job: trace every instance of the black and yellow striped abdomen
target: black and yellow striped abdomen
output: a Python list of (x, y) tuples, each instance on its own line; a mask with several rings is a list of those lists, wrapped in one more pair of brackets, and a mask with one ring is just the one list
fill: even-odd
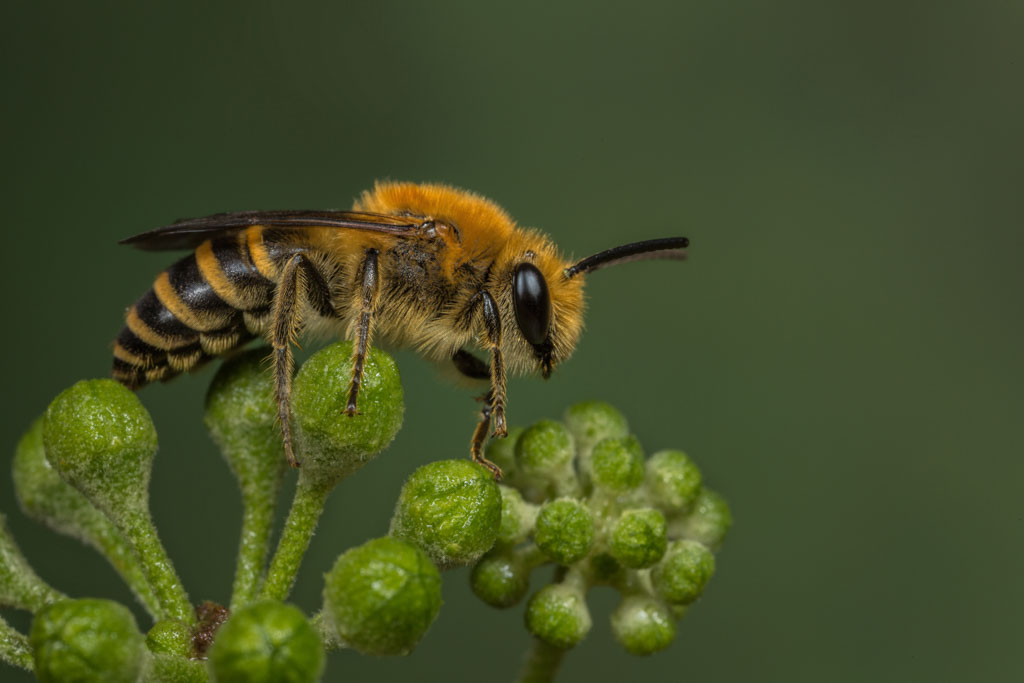
[(165, 380), (194, 368), (213, 357), (229, 351), (250, 340), (266, 326), (274, 296), (279, 250), (268, 250), (264, 242), (264, 228), (256, 226), (205, 241), (197, 249), (162, 272), (156, 279), (152, 288), (136, 301), (128, 312), (125, 325), (114, 344), (113, 377), (133, 389), (157, 380)]

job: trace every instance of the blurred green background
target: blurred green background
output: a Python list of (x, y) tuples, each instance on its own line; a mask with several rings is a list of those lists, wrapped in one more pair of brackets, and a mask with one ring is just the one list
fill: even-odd
[[(613, 642), (607, 622), (613, 595), (594, 595), (595, 629), (564, 666), (564, 681), (794, 681), (1021, 680), (1022, 540), (1022, 234), (1024, 159), (1024, 10), (1019, 2), (740, 2), (403, 3), (4, 3), (0, 16), (3, 81), (3, 442), (10, 454), (19, 435), (59, 391), (82, 377), (105, 376), (124, 310), (175, 256), (130, 251), (116, 240), (174, 219), (229, 209), (342, 207), (377, 178), (441, 181), (481, 191), (579, 257), (624, 241), (682, 233), (694, 241), (689, 262), (628, 265), (590, 277), (588, 327), (575, 355), (549, 382), (519, 378), (510, 384), (510, 420), (523, 425), (587, 398), (613, 400), (649, 450), (683, 447), (731, 503), (736, 521), (705, 599), (687, 616), (671, 649), (647, 659), (633, 659)], [(227, 601), (238, 531), (239, 501), (232, 478), (201, 426), (202, 398), (212, 370), (142, 391), (162, 437), (152, 488), (154, 516), (192, 598)], [(397, 353), (408, 399), (406, 425), (388, 452), (335, 491), (301, 572), (294, 600), (310, 613), (319, 606), (323, 573), (341, 551), (385, 532), (400, 483), (420, 463), (464, 455), (477, 404), (413, 353)], [(326, 680), (511, 680), (528, 641), (519, 608), (498, 612), (471, 597), (464, 570), (445, 575), (445, 606), (432, 630), (410, 658), (380, 660), (345, 652), (331, 655)], [(91, 551), (44, 529), (19, 513), (7, 476), (0, 478), (0, 508), (40, 575), (71, 595), (132, 600), (111, 570)], [(3, 616), (24, 629), (26, 616), (4, 610)], [(26, 678), (2, 668), (4, 681)]]

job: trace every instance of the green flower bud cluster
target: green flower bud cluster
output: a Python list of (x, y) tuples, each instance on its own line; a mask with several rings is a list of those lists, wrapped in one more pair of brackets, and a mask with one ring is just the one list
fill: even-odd
[[(503, 497), (499, 487), (485, 468), (462, 459), (435, 462), (419, 467), (409, 478), (401, 490), (391, 522), (390, 535), (372, 540), (343, 554), (325, 578), (324, 605), (319, 622), (331, 646), (346, 646), (371, 655), (400, 655), (409, 653), (423, 637), (439, 613), (441, 602), (441, 570), (474, 563), (492, 547), (502, 528)], [(514, 536), (519, 530), (509, 528), (506, 532)]]
[[(158, 438), (150, 416), (134, 394), (112, 380), (85, 380), (62, 392), (19, 442), (12, 468), (17, 498), (26, 514), (56, 530), (95, 546), (113, 564), (156, 622), (144, 637), (126, 608), (106, 600), (71, 600), (39, 578), (19, 551), (0, 514), (0, 605), (35, 612), (31, 634), (23, 635), (0, 619), (0, 661), (32, 671), (43, 681), (314, 681), (323, 673), (325, 645), (341, 643), (319, 620), (316, 628), (298, 609), (284, 604), (329, 492), (339, 480), (366, 464), (391, 441), (402, 423), (403, 394), (395, 362), (377, 349), (368, 355), (360, 395), (360, 415), (354, 419), (343, 414), (352, 364), (352, 343), (328, 346), (310, 358), (294, 379), (292, 425), (302, 466), (293, 504), (275, 554), (267, 561), (276, 500), (286, 470), (271, 377), (264, 364), (266, 349), (257, 349), (225, 361), (212, 383), (206, 401), (205, 424), (239, 482), (243, 500), (242, 537), (230, 611), (211, 602), (194, 609), (157, 535), (150, 515), (148, 485)], [(405, 592), (419, 607), (395, 600), (394, 610), (420, 620), (405, 631), (426, 631), (440, 605), (439, 571), (422, 550), (397, 539), (385, 539), (405, 548), (416, 559), (417, 577)], [(467, 536), (458, 543), (441, 543), (443, 553), (462, 552), (462, 563), (471, 562), (490, 547), (500, 518), (500, 496), (494, 483), (488, 523), (492, 538)], [(345, 583), (328, 582), (327, 595), (349, 594), (359, 580), (350, 576)], [(391, 630), (394, 643), (404, 632), (379, 609), (374, 616)], [(378, 653), (409, 651), (400, 645), (369, 647)]]
[(519, 603), (528, 592), (530, 571), (548, 562), (559, 566), (555, 582), (536, 591), (526, 604), (525, 624), (546, 651), (571, 649), (587, 635), (592, 623), (585, 596), (592, 586), (609, 585), (621, 592), (621, 602), (610, 618), (614, 635), (628, 652), (645, 656), (669, 646), (675, 636), (677, 619), (700, 597), (715, 569), (714, 556), (731, 524), (729, 508), (721, 497), (703, 486), (701, 472), (682, 451), (664, 450), (647, 458), (639, 440), (630, 434), (625, 417), (611, 406), (601, 402), (586, 402), (569, 407), (562, 422), (544, 420), (524, 430), (512, 430), (508, 439), (490, 444), (487, 456), (502, 467), (506, 477), (501, 493), (502, 515), (495, 547), (474, 565), (470, 581), (474, 593), (486, 603), (502, 609)]
[(408, 654), (422, 640), (441, 608), (441, 570), (470, 565), (472, 590), (486, 603), (503, 609), (522, 602), (530, 590), (530, 572), (544, 564), (557, 564), (556, 581), (537, 590), (526, 602), (525, 621), (537, 644), (527, 664), (528, 680), (546, 680), (564, 653), (585, 638), (593, 623), (586, 601), (588, 589), (604, 584), (619, 589), (623, 598), (611, 617), (612, 631), (628, 652), (645, 655), (666, 647), (674, 638), (676, 621), (703, 592), (715, 569), (715, 555), (731, 522), (726, 502), (703, 486), (700, 472), (683, 452), (663, 451), (648, 458), (619, 411), (596, 401), (570, 407), (562, 422), (546, 420), (489, 444), (488, 457), (504, 469), (506, 480), (500, 486), (486, 468), (461, 458), (430, 463), (414, 470), (399, 494), (387, 534), (342, 553), (325, 577), (322, 610), (312, 619), (285, 603), (326, 501), (336, 484), (372, 460), (395, 437), (404, 416), (402, 388), (394, 360), (374, 349), (365, 360), (357, 418), (344, 414), (352, 368), (353, 344), (344, 342), (323, 348), (303, 365), (293, 381), (291, 426), (300, 467), (294, 500), (273, 554), (270, 543), (276, 503), (286, 468), (272, 383), (261, 348), (236, 356), (222, 364), (206, 396), (205, 424), (242, 490), (242, 531), (230, 609), (208, 602), (194, 608), (164, 549), (150, 515), (148, 485), (158, 439), (150, 416), (134, 394), (110, 379), (82, 381), (60, 394), (18, 444), (13, 470), (17, 499), (28, 516), (99, 549), (123, 577), (155, 622), (144, 636), (128, 609), (104, 599), (69, 599), (34, 573), (0, 518), (0, 605), (35, 612), (31, 633), (23, 635), (0, 619), (0, 660), (32, 671), (42, 680), (181, 682), (281, 681), (312, 682), (322, 677), (326, 650), (345, 646), (375, 656)]

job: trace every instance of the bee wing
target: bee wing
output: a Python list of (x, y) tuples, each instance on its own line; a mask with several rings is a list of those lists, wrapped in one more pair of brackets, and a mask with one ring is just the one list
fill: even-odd
[(129, 245), (146, 251), (157, 251), (193, 249), (207, 239), (241, 230), (256, 225), (278, 228), (330, 227), (384, 233), (401, 237), (412, 237), (423, 222), (414, 218), (365, 212), (326, 210), (284, 210), (280, 211), (254, 211), (222, 213), (200, 218), (180, 220), (170, 225), (158, 228), (121, 240), (119, 244)]

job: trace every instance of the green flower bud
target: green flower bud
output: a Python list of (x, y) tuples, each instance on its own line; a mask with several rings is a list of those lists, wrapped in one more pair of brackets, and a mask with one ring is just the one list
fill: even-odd
[(11, 606), (36, 612), (47, 605), (63, 600), (66, 596), (51, 587), (36, 574), (16, 544), (6, 525), (6, 518), (0, 513), (0, 606)]
[(539, 549), (548, 557), (562, 565), (569, 565), (585, 557), (593, 544), (594, 536), (594, 524), (591, 514), (583, 504), (573, 499), (560, 499), (543, 505), (538, 515), (534, 532), (534, 539)]
[(204, 421), (212, 438), (219, 447), (243, 489), (261, 485), (276, 490), (276, 484), (286, 468), (276, 403), (273, 397), (273, 379), (265, 364), (267, 353), (266, 348), (256, 348), (229, 359), (222, 364), (208, 389), (205, 405)]
[(192, 656), (192, 641), (193, 631), (190, 625), (176, 619), (167, 619), (156, 622), (146, 635), (145, 643), (150, 653), (174, 655), (183, 658), (188, 658)]
[(647, 463), (646, 481), (652, 504), (674, 511), (688, 510), (696, 499), (701, 489), (702, 479), (700, 471), (690, 458), (683, 451), (665, 450), (654, 454)]
[(590, 476), (595, 486), (615, 491), (623, 491), (635, 488), (644, 481), (644, 453), (639, 441), (633, 436), (621, 438), (609, 438), (599, 441), (593, 448), (588, 462)]
[(533, 595), (527, 605), (525, 616), (526, 627), (534, 636), (555, 647), (568, 650), (578, 644), (588, 633), (592, 624), (591, 618), (582, 592), (575, 587), (562, 584), (553, 584), (545, 587)]
[(663, 649), (671, 643), (675, 636), (675, 622), (668, 608), (663, 604), (647, 596), (632, 595), (624, 598), (611, 616), (611, 624), (614, 636), (629, 653), (636, 655), (648, 655)]
[(176, 655), (160, 654), (151, 654), (144, 669), (141, 680), (145, 683), (209, 683), (210, 677), (208, 673), (205, 661), (182, 658)]
[(262, 579), (280, 486), (287, 466), (274, 397), (272, 374), (266, 370), (266, 348), (257, 348), (226, 360), (220, 367), (207, 392), (204, 420), (212, 438), (218, 446), (240, 484), (243, 506), (241, 539), (232, 594), (231, 609), (253, 602)]
[(60, 601), (38, 612), (31, 627), (30, 641), (34, 649), (36, 675), (43, 682), (65, 683), (71, 682), (133, 683), (139, 677), (144, 661), (144, 640), (130, 611), (123, 606), (109, 600), (91, 599)]
[(385, 655), (409, 654), (423, 636), (438, 614), (441, 603), (441, 584), (440, 573), (427, 555), (416, 546), (392, 537), (385, 537), (372, 540), (342, 554), (325, 577), (324, 600), (325, 625), (336, 632), (341, 640), (364, 654)]
[(662, 560), (652, 568), (651, 575), (652, 584), (657, 595), (669, 603), (686, 605), (695, 601), (701, 594), (715, 570), (715, 559), (710, 550), (699, 542), (688, 540), (673, 541)]
[(517, 604), (525, 595), (529, 584), (529, 574), (520, 557), (514, 551), (486, 554), (474, 567), (470, 576), (471, 589), (482, 600), (493, 607), (504, 608)]
[(593, 582), (597, 584), (604, 584), (614, 586), (620, 585), (626, 577), (625, 568), (613, 557), (607, 553), (600, 553), (591, 557), (589, 561), (590, 573)]
[(192, 659), (194, 655), (193, 646), (193, 630), (187, 623), (178, 620), (168, 619), (157, 622), (146, 635), (145, 643), (151, 656), (141, 679), (149, 683), (169, 682), (178, 683), (206, 683), (209, 679), (204, 662)]
[(573, 477), (573, 462), (575, 455), (575, 450), (572, 436), (566, 427), (560, 423), (550, 420), (542, 420), (525, 430), (516, 442), (516, 471), (526, 478), (539, 481), (553, 482), (564, 478)]
[(496, 542), (505, 545), (515, 545), (525, 540), (534, 524), (537, 512), (535, 507), (525, 502), (518, 490), (509, 486), (502, 485), (498, 487), (501, 494), (501, 519)]
[(608, 403), (597, 401), (587, 401), (570, 406), (564, 415), (564, 421), (573, 437), (581, 458), (588, 458), (592, 448), (600, 441), (607, 438), (622, 438), (628, 435), (628, 425), (624, 416)]
[(318, 634), (298, 608), (275, 601), (264, 601), (249, 605), (235, 612), (218, 630), (211, 648), (208, 666), (212, 679), (217, 683), (301, 683), (318, 681), (323, 672), (325, 656)]
[(151, 614), (156, 615), (159, 610), (157, 599), (146, 579), (135, 553), (105, 514), (91, 504), (84, 495), (67, 483), (47, 460), (43, 442), (44, 418), (38, 418), (18, 443), (13, 463), (12, 474), (19, 503), (27, 515), (57, 531), (85, 542), (99, 550), (122, 576)]
[(682, 522), (682, 533), (685, 537), (698, 541), (713, 550), (717, 550), (720, 546), (732, 523), (732, 516), (728, 505), (724, 499), (718, 494), (705, 488), (701, 492), (694, 503), (691, 514)]
[(517, 442), (524, 431), (523, 427), (509, 427), (507, 437), (500, 439), (489, 439), (485, 451), (485, 457), (499, 467), (502, 471), (502, 476), (505, 481), (515, 480), (517, 473), (515, 455)]
[(45, 412), (44, 441), (48, 460), (65, 479), (112, 519), (122, 519), (128, 514), (145, 510), (148, 505), (148, 486), (153, 457), (157, 449), (157, 434), (151, 418), (134, 393), (113, 379), (82, 380), (57, 396)]
[(467, 460), (460, 459), (434, 462), (420, 467), (409, 478), (402, 489), (391, 524), (391, 534), (421, 547), (434, 562), (443, 568), (465, 565), (474, 562), (493, 546), (501, 523), (502, 497), (498, 485), (486, 469)]
[(366, 359), (358, 399), (358, 416), (352, 417), (345, 414), (351, 381), (353, 343), (346, 341), (330, 345), (320, 350), (305, 362), (295, 378), (292, 393), (293, 424), (304, 477), (311, 477), (331, 485), (365, 465), (391, 442), (401, 426), (404, 412), (403, 392), (397, 366), (391, 356), (379, 349), (372, 347)]
[(161, 607), (160, 616), (188, 620), (194, 617), (191, 605), (153, 526), (148, 507), (148, 486), (152, 463), (157, 447), (156, 432), (149, 415), (136, 396), (121, 384), (112, 380), (82, 380), (57, 396), (47, 409), (44, 420), (43, 437), (47, 458), (60, 475), (106, 515), (133, 546)]
[(667, 525), (663, 514), (658, 510), (651, 508), (625, 510), (612, 527), (609, 549), (612, 555), (626, 567), (635, 569), (649, 567), (656, 563), (664, 555), (667, 544)]

